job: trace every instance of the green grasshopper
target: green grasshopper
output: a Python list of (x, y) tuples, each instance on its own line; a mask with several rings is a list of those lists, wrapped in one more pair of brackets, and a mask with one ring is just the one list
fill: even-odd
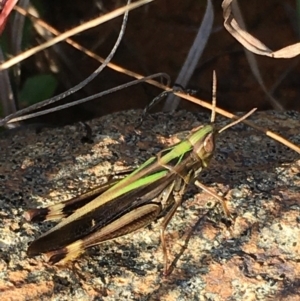
[[(253, 113), (255, 109), (244, 116), (219, 130), (214, 125), (216, 111), (212, 110), (211, 123), (194, 129), (186, 139), (171, 147), (162, 150), (157, 155), (152, 157), (123, 179), (113, 180), (91, 191), (67, 201), (45, 208), (28, 210), (25, 214), (25, 218), (29, 221), (39, 221), (55, 219), (62, 219), (62, 221), (30, 244), (27, 254), (33, 256), (44, 253), (47, 260), (50, 264), (64, 263), (79, 256), (86, 249), (112, 239), (125, 235), (148, 225), (164, 215), (160, 230), (161, 241), (164, 257), (164, 275), (168, 274), (168, 259), (165, 235), (165, 230), (180, 204), (187, 185), (195, 181), (200, 172), (208, 166), (214, 152), (216, 135), (246, 118)], [(224, 200), (197, 181), (197, 185), (214, 196), (221, 201), (225, 214), (230, 215)], [(213, 105), (215, 109), (216, 102), (213, 97)]]

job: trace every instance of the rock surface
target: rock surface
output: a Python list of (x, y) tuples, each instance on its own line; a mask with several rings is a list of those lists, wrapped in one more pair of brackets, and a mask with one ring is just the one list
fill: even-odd
[[(49, 265), (39, 256), (29, 259), (26, 254), (27, 244), (54, 225), (48, 222), (36, 224), (26, 222), (23, 216), (26, 209), (50, 205), (77, 195), (102, 183), (106, 175), (137, 166), (161, 149), (178, 141), (174, 134), (194, 127), (207, 121), (207, 115), (180, 111), (173, 114), (156, 114), (146, 120), (140, 129), (135, 130), (134, 123), (140, 111), (126, 111), (107, 116), (91, 121), (93, 144), (82, 143), (81, 139), (85, 133), (80, 124), (53, 129), (45, 128), (38, 135), (32, 127), (1, 134), (0, 141), (0, 246), (0, 300), (299, 300), (300, 282), (300, 155), (246, 125), (240, 124), (217, 137), (217, 151), (209, 169), (205, 170), (199, 180), (215, 191), (225, 195), (232, 213), (235, 218), (229, 227), (219, 207), (212, 205), (216, 202), (211, 196), (191, 185), (185, 194), (183, 205), (179, 209), (167, 229), (167, 240), (174, 269), (168, 278), (162, 277), (163, 258), (159, 238), (159, 221), (151, 226), (89, 250), (74, 262), (62, 267)], [(295, 112), (257, 112), (249, 118), (257, 124), (281, 134), (295, 144), (300, 146), (300, 114)], [(219, 126), (229, 122), (217, 116)]]

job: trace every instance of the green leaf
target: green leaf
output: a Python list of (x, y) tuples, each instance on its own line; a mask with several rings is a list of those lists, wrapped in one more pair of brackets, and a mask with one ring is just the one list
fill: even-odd
[(41, 75), (36, 75), (31, 77), (26, 80), (19, 94), (19, 99), (22, 106), (26, 106), (34, 104), (51, 97), (54, 93), (56, 89), (57, 85), (57, 81), (53, 75), (49, 75), (45, 74), (43, 75), (39, 74)]

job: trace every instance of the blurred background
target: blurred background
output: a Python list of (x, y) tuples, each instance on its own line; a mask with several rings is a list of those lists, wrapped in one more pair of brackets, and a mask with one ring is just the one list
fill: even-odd
[[(167, 72), (174, 83), (184, 62), (203, 19), (207, 2), (190, 0), (181, 1), (165, 0), (157, 0), (129, 13), (129, 18), (125, 35), (112, 62), (132, 71), (145, 75), (161, 72)], [(218, 79), (217, 94), (217, 105), (232, 112), (243, 111), (256, 107), (260, 110), (274, 109), (253, 74), (243, 48), (223, 27), (222, 0), (212, 0), (214, 15), (213, 28), (200, 59), (186, 88), (197, 90), (196, 98), (211, 101), (212, 70), (216, 70)], [(89, 76), (101, 63), (64, 42), (40, 52), (1, 73), (6, 78), (0, 82), (1, 118), (10, 113), (5, 104), (9, 89), (4, 86), (8, 78), (17, 109), (23, 108), (67, 90)], [(300, 1), (290, 0), (240, 0), (239, 3), (248, 31), (273, 50), (298, 42), (300, 33)], [(66, 110), (37, 118), (27, 122), (41, 122), (59, 124), (71, 123), (80, 120), (86, 120), (121, 110), (144, 108), (161, 90), (144, 83)], [(18, 5), (25, 4), (26, 9), (61, 32), (65, 31), (124, 5), (125, 1), (78, 0), (68, 1), (53, 0), (49, 1), (27, 0), (23, 2), (19, 0)], [(292, 59), (275, 59), (255, 55), (260, 74), (269, 92), (281, 105), (286, 110), (300, 110), (300, 71), (299, 56)], [(26, 17), (20, 24), (15, 21), (20, 14), (16, 11), (12, 11), (0, 38), (2, 62), (23, 51), (40, 44), (54, 36), (37, 26), (34, 21)], [(116, 41), (123, 17), (119, 17), (72, 37), (73, 40), (102, 57), (106, 57)], [(67, 98), (64, 102), (73, 101), (133, 80), (131, 77), (106, 68), (98, 77), (81, 90)], [(202, 110), (202, 108), (182, 99), (178, 109), (195, 110)], [(163, 104), (154, 109), (160, 110)]]

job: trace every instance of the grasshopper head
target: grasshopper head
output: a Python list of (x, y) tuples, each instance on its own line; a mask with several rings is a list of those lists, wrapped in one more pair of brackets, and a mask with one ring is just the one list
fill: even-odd
[(213, 124), (209, 124), (209, 125), (202, 126), (197, 129), (188, 139), (192, 145), (193, 147), (193, 152), (196, 156), (198, 160), (201, 160), (202, 164), (203, 167), (207, 167), (212, 157), (215, 147), (215, 140), (216, 132), (215, 128)]

